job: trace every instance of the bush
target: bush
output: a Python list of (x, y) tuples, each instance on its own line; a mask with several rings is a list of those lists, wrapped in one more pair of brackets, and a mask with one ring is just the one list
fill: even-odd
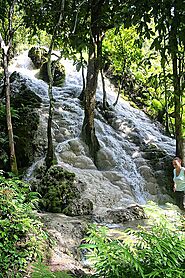
[(92, 226), (86, 239), (87, 244), (84, 244), (80, 247), (89, 250), (87, 254), (88, 257), (94, 265), (96, 272), (96, 277), (117, 278), (123, 277), (138, 278), (143, 277), (154, 278), (184, 278), (185, 268), (185, 235), (181, 232), (177, 230), (169, 229), (168, 225), (164, 222), (159, 223), (148, 229), (142, 228), (136, 231), (132, 230), (124, 231), (123, 236), (124, 240), (116, 239), (112, 239), (108, 234), (108, 229), (104, 227), (98, 228), (96, 225)]
[(38, 200), (36, 193), (30, 191), (28, 185), (21, 181), (14, 178), (10, 179), (6, 179), (0, 174), (0, 251), (0, 270), (1, 268), (0, 277), (4, 278), (7, 277), (23, 277), (29, 263), (42, 256), (42, 249), (44, 245), (44, 242), (47, 236), (43, 229), (41, 222), (35, 218), (33, 211)]

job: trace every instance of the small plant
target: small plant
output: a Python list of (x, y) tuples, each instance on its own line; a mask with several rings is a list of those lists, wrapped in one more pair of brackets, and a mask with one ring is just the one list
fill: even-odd
[(137, 230), (128, 230), (124, 231), (121, 239), (112, 239), (109, 234), (107, 228), (103, 227), (98, 228), (96, 225), (91, 226), (89, 233), (86, 239), (87, 244), (82, 244), (81, 248), (87, 250), (87, 257), (94, 266), (96, 273), (95, 277), (118, 278), (123, 277), (138, 278), (145, 278), (143, 277), (152, 278), (184, 278), (185, 268), (185, 234), (179, 230), (169, 229), (168, 225), (163, 221), (149, 228), (140, 228)]
[(33, 211), (38, 201), (38, 197), (36, 193), (30, 191), (28, 185), (21, 181), (15, 178), (6, 179), (0, 174), (0, 251), (0, 277), (4, 278), (7, 277), (22, 277), (29, 263), (42, 256), (42, 249), (47, 238), (47, 234), (43, 230), (43, 225), (34, 215)]

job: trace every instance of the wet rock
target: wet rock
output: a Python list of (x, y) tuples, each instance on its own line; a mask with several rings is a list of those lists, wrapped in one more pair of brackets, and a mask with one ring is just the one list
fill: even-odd
[(154, 161), (159, 160), (164, 157), (165, 157), (167, 153), (166, 152), (166, 151), (162, 149), (158, 146), (157, 145), (152, 143), (153, 144), (145, 144), (141, 145), (141, 151), (143, 151), (143, 157), (146, 159), (152, 160)]
[(100, 216), (101, 221), (108, 223), (112, 223), (117, 224), (123, 223), (127, 221), (129, 221), (141, 219), (145, 219), (146, 217), (144, 210), (141, 206), (137, 205), (135, 205), (122, 209), (121, 208), (108, 210), (107, 211), (102, 220)]
[(81, 169), (96, 169), (96, 168), (92, 160), (93, 159), (91, 159), (88, 157), (84, 155), (80, 155), (82, 156), (76, 156), (76, 158), (73, 164), (73, 166)]
[(103, 148), (102, 148), (98, 151), (97, 156), (96, 164), (97, 164), (99, 169), (104, 170), (109, 170), (115, 167), (116, 165), (116, 160), (114, 156), (114, 153), (109, 149), (105, 147)]
[(147, 165), (143, 165), (139, 167), (138, 168), (139, 171), (146, 181), (153, 180), (154, 180), (154, 174), (151, 168)]
[(84, 142), (78, 138), (73, 139), (69, 140), (65, 143), (58, 144), (57, 151), (60, 155), (60, 159), (64, 162), (65, 162), (77, 168), (84, 169), (96, 169), (96, 167), (93, 162), (91, 158), (86, 155), (88, 153), (88, 149)]

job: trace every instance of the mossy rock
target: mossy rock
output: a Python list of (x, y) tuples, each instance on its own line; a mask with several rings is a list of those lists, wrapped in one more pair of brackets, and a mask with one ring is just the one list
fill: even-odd
[(75, 174), (65, 170), (59, 166), (52, 166), (47, 172), (41, 180), (39, 185), (38, 186), (38, 192), (39, 192), (41, 196), (40, 205), (41, 210), (47, 211), (50, 212), (63, 212), (63, 211), (70, 203), (74, 198), (78, 198), (79, 196), (79, 191), (76, 185), (75, 180)]
[[(56, 86), (62, 86), (64, 82), (65, 78), (65, 69), (63, 65), (60, 62), (52, 61), (51, 68), (52, 66), (52, 70), (55, 64), (54, 80), (53, 85)], [(47, 62), (43, 64), (40, 69), (39, 78), (48, 83), (49, 81), (49, 79), (47, 71)]]
[(84, 199), (73, 199), (70, 203), (62, 212), (69, 216), (75, 216), (92, 215), (93, 213), (93, 202), (87, 198), (82, 198)]
[(47, 54), (48, 54), (47, 50), (43, 47), (41, 47), (35, 46), (31, 48), (28, 53), (28, 57), (31, 59), (33, 63), (36, 68), (40, 68), (42, 65), (47, 59)]

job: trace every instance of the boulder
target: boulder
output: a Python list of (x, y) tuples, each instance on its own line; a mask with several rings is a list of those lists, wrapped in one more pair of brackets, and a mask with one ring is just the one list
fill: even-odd
[(104, 219), (99, 219), (99, 221), (104, 221), (107, 223), (121, 224), (127, 221), (130, 221), (143, 219), (147, 218), (145, 214), (144, 210), (141, 206), (137, 205), (133, 205), (126, 208), (120, 208), (107, 210), (106, 214), (104, 215)]
[(48, 51), (43, 47), (35, 46), (31, 48), (28, 53), (28, 57), (32, 60), (33, 63), (36, 68), (40, 68), (43, 63), (47, 60), (47, 55)]
[(43, 175), (38, 184), (38, 192), (39, 192), (41, 196), (40, 205), (41, 210), (47, 211), (50, 212), (61, 212), (69, 205), (70, 201), (77, 197), (79, 194), (79, 189), (76, 187), (75, 182), (75, 174), (65, 170), (62, 168), (58, 166), (53, 166), (45, 173), (43, 173)]
[[(54, 79), (53, 82), (54, 87), (55, 86), (62, 86), (64, 82), (65, 78), (65, 69), (63, 65), (60, 62), (52, 61), (52, 70), (55, 65)], [(40, 69), (39, 76), (39, 78), (48, 83), (49, 81), (49, 79), (47, 71), (47, 62), (43, 63)]]

